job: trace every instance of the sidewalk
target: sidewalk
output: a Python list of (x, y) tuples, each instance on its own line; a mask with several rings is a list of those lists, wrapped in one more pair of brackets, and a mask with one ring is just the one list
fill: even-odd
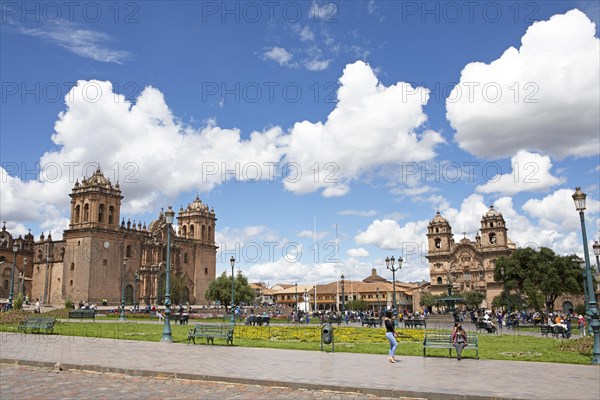
[(347, 391), (391, 397), (423, 397), (435, 399), (481, 399), (485, 398), (526, 399), (598, 399), (600, 395), (600, 367), (545, 363), (464, 359), (459, 362), (455, 359), (426, 357), (400, 357), (397, 364), (388, 363), (385, 355), (374, 355), (233, 347), (160, 343), (62, 336), (5, 333), (0, 331), (0, 362), (50, 367), (59, 361), (64, 368), (119, 373), (137, 376), (170, 377), (309, 389)]

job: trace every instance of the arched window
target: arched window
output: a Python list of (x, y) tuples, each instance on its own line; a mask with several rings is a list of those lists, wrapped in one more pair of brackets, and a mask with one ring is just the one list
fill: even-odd
[(189, 232), (189, 236), (192, 238), (194, 238), (194, 225), (190, 225)]
[(439, 228), (436, 227), (435, 229), (435, 233), (439, 233)]
[(209, 225), (208, 230), (208, 239), (209, 241), (213, 241), (214, 240), (212, 230), (212, 229)]
[(71, 262), (70, 269), (72, 272), (74, 270), (75, 266), (74, 262)]
[(81, 210), (80, 205), (78, 205), (75, 207), (74, 218), (74, 223), (79, 223), (80, 221), (80, 212)]
[(434, 241), (435, 247), (436, 249), (440, 249), (441, 247), (441, 239), (439, 238), (435, 238)]
[(114, 222), (114, 208), (115, 207), (111, 206), (109, 208), (108, 218), (108, 222), (109, 224), (113, 224)]
[(489, 236), (489, 240), (490, 244), (496, 244), (497, 238), (496, 239), (496, 234), (494, 233), (490, 233)]
[(206, 240), (206, 229), (205, 225), (202, 225), (201, 234), (201, 238), (202, 240)]
[(490, 222), (489, 225), (490, 227), (494, 227), (494, 223), (492, 222)]
[(99, 206), (98, 217), (98, 222), (104, 222), (104, 218), (105, 208), (104, 204), (100, 204)]
[(187, 238), (187, 228), (184, 224), (181, 229), (181, 236), (185, 238), (186, 236)]
[(437, 277), (437, 284), (440, 285), (442, 284), (442, 279), (441, 277)]
[(189, 260), (189, 258), (188, 253), (184, 253), (184, 264), (187, 264)]
[(130, 245), (127, 245), (126, 250), (126, 257), (131, 257), (132, 254), (131, 247)]
[(64, 259), (65, 252), (65, 248), (63, 247), (61, 247), (60, 254), (60, 258), (63, 259)]
[(89, 220), (89, 204), (86, 203), (84, 206), (83, 211), (83, 222), (88, 222)]

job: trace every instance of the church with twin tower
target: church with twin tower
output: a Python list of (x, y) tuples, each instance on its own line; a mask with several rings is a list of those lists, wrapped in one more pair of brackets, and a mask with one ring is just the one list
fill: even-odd
[(216, 277), (215, 211), (201, 201), (198, 197), (185, 208), (181, 207), (177, 215), (178, 232), (166, 222), (165, 214), (161, 209), (156, 219), (148, 224), (127, 220), (121, 216), (121, 204), (123, 197), (118, 183), (112, 184), (98, 168), (92, 176), (76, 182), (70, 195), (71, 200), (69, 228), (64, 231), (62, 240), (55, 240), (42, 234), (34, 246), (31, 297), (42, 299), (45, 304), (62, 304), (69, 298), (75, 303), (82, 301), (100, 303), (105, 299), (113, 305), (121, 302), (121, 284), (124, 285), (126, 304), (139, 304), (160, 304), (164, 301), (167, 258), (167, 229), (171, 229), (171, 283), (176, 278), (180, 287), (181, 303), (207, 304), (204, 294), (210, 282)]

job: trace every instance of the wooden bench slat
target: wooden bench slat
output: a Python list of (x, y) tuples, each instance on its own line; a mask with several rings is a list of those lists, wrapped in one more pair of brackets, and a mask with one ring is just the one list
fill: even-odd
[[(449, 357), (451, 357), (451, 353), (453, 348), (455, 348), (452, 339), (452, 335), (449, 333), (425, 333), (423, 344), (423, 356), (426, 357), (426, 349), (431, 348), (442, 349), (440, 348), (449, 349)], [(473, 333), (467, 333), (467, 346), (462, 349), (464, 350), (476, 350), (476, 359), (479, 359), (478, 352), (478, 336)]]
[(214, 337), (222, 338), (226, 339), (227, 346), (230, 342), (233, 346), (234, 325), (230, 323), (224, 323), (222, 324), (196, 324), (194, 328), (189, 330), (188, 337), (188, 345), (192, 340), (195, 345), (195, 338), (203, 337), (207, 339), (207, 344), (211, 342), (214, 346)]

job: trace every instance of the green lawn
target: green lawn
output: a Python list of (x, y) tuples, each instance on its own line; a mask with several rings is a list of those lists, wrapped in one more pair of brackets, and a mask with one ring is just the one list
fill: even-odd
[[(479, 334), (479, 355), (481, 359), (534, 361), (581, 364), (589, 364), (591, 359), (592, 338), (564, 340), (540, 337), (538, 330), (521, 330), (502, 335)], [(249, 347), (289, 349), (317, 351), (320, 349), (320, 331), (318, 325), (284, 325), (278, 324), (260, 327), (237, 324), (233, 340), (236, 346)], [(56, 322), (54, 335), (75, 336), (129, 340), (160, 341), (163, 325), (157, 322), (152, 324), (142, 323), (130, 317), (127, 322), (100, 323), (88, 322)], [(335, 352), (344, 352), (378, 354), (386, 354), (388, 345), (382, 328), (369, 328), (341, 326), (334, 326)], [(397, 355), (422, 356), (423, 329), (401, 329)], [(174, 341), (180, 343), (187, 343), (188, 331), (196, 321), (191, 321), (189, 326), (171, 324)], [(449, 350), (439, 349), (427, 349), (427, 355), (434, 357), (447, 357)], [(0, 327), (0, 331), (16, 332), (16, 323), (2, 323)], [(468, 358), (474, 357), (475, 353), (466, 349), (463, 355)], [(225, 345), (225, 339), (215, 339), (216, 345)], [(331, 351), (331, 346), (324, 346), (326, 350)], [(197, 345), (205, 345), (201, 339)]]

